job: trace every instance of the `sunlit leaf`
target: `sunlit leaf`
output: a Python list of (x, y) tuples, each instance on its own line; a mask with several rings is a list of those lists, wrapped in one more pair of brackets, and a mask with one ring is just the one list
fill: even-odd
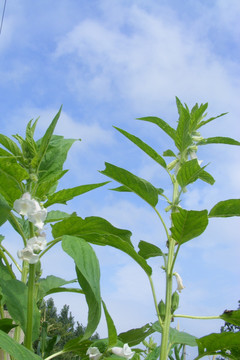
[(179, 100), (180, 99), (176, 98), (178, 107), (179, 116), (178, 125), (176, 131), (175, 140), (175, 144), (179, 151), (182, 152), (192, 144), (192, 139), (190, 135), (190, 116), (189, 111), (185, 108), (183, 106)]
[(208, 214), (207, 210), (199, 211), (192, 211), (194, 210), (188, 211), (184, 209), (179, 208), (179, 212), (172, 213), (171, 218), (172, 216), (173, 227), (171, 228), (172, 236), (180, 245), (202, 234), (206, 228), (208, 224)]
[(225, 113), (223, 113), (215, 117), (212, 117), (207, 120), (203, 121), (202, 121), (199, 123), (197, 128), (199, 128), (204, 125), (205, 125), (210, 122), (214, 120), (227, 114), (227, 112)]
[(108, 163), (105, 163), (106, 167), (105, 171), (99, 171), (103, 174), (113, 179), (128, 188), (152, 206), (155, 207), (158, 202), (158, 190), (149, 182), (139, 177), (124, 169)]
[(221, 201), (214, 206), (211, 210), (209, 214), (209, 217), (225, 217), (240, 216), (240, 199), (228, 199), (230, 200)]
[(206, 138), (198, 142), (197, 145), (217, 144), (221, 144), (236, 145), (240, 146), (240, 142), (231, 138), (227, 137), (219, 137), (221, 136), (217, 137)]
[(61, 211), (57, 210), (53, 210), (49, 212), (48, 211), (47, 217), (45, 221), (45, 223), (54, 222), (60, 221), (71, 216), (75, 216), (76, 214), (77, 213), (69, 214), (68, 213)]
[(139, 249), (139, 250), (138, 254), (140, 255), (145, 259), (152, 258), (150, 257), (162, 256), (163, 254), (159, 247), (158, 247), (155, 245), (144, 241), (140, 241), (138, 245)]
[(7, 149), (15, 156), (19, 157), (20, 158), (22, 157), (22, 153), (18, 146), (17, 145), (13, 140), (2, 134), (0, 134), (0, 143)]
[(151, 116), (147, 117), (144, 117), (136, 119), (139, 120), (141, 120), (153, 123), (160, 127), (160, 128), (174, 140), (175, 140), (175, 129), (174, 129), (166, 122), (160, 118)]
[(181, 187), (184, 187), (191, 183), (195, 182), (198, 178), (208, 183), (213, 184), (215, 180), (214, 181), (213, 177), (204, 170), (205, 167), (201, 168), (198, 163), (198, 159), (194, 159), (186, 162), (181, 166), (177, 174), (177, 179)]
[(110, 315), (104, 302), (102, 301), (104, 311), (107, 324), (108, 334), (108, 347), (110, 348), (114, 346), (117, 342), (118, 338), (117, 336), (117, 332), (113, 321)]

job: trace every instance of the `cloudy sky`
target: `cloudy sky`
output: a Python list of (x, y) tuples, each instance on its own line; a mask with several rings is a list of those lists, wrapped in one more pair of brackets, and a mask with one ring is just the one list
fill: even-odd
[[(55, 133), (70, 138), (82, 138), (71, 149), (66, 166), (70, 170), (63, 180), (60, 187), (70, 187), (107, 180), (98, 170), (104, 170), (104, 160), (127, 169), (169, 192), (170, 185), (161, 169), (111, 126), (115, 125), (133, 133), (152, 145), (160, 154), (170, 146), (167, 137), (153, 125), (135, 121), (135, 118), (151, 115), (161, 117), (175, 127), (177, 117), (175, 95), (191, 107), (196, 103), (209, 102), (208, 115), (213, 116), (228, 111), (226, 116), (211, 123), (202, 131), (205, 137), (220, 135), (240, 139), (239, 74), (240, 3), (236, 0), (191, 1), (161, 0), (80, 0), (58, 0), (33, 2), (29, 0), (8, 0), (0, 40), (0, 75), (1, 111), (0, 116), (1, 132), (9, 136), (18, 133), (23, 135), (26, 124), (30, 119), (40, 117), (37, 132), (39, 138), (63, 103), (63, 111)], [(218, 315), (226, 309), (236, 308), (240, 297), (239, 274), (239, 218), (222, 219), (212, 219), (205, 233), (182, 247), (176, 267), (183, 279), (185, 288), (181, 296), (179, 313), (199, 315)], [(144, 274), (130, 258), (114, 249), (97, 248), (102, 274), (102, 294), (119, 332), (156, 320), (149, 286)], [(68, 212), (75, 211), (82, 217), (94, 215), (104, 217), (115, 225), (132, 231), (134, 246), (142, 239), (159, 244), (162, 249), (165, 243), (164, 234), (152, 209), (131, 194), (112, 193), (107, 186), (84, 195), (61, 208)], [(239, 148), (221, 145), (211, 145), (199, 151), (199, 157), (206, 164), (210, 162), (208, 170), (216, 179), (214, 187), (200, 182), (189, 188), (182, 203), (186, 209), (210, 209), (220, 200), (239, 197), (240, 185)], [(44, 275), (52, 274), (69, 279), (74, 278), (74, 266), (58, 247), (57, 251), (50, 252), (43, 261)], [(59, 307), (68, 303), (76, 319), (85, 324), (87, 318), (85, 302), (79, 296), (57, 295), (54, 300)], [(180, 328), (197, 336), (219, 330), (222, 323), (216, 321), (202, 322), (180, 320)], [(152, 261), (159, 301), (163, 296), (164, 277), (159, 260)], [(4, 226), (1, 231), (6, 236), (5, 245), (15, 253), (20, 240)], [(106, 336), (106, 327), (103, 319), (98, 330), (101, 336)]]

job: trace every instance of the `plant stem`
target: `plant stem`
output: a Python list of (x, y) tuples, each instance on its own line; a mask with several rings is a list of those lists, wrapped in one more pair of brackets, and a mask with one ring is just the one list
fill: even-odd
[(178, 314), (174, 314), (173, 317), (185, 318), (194, 319), (206, 320), (217, 319), (221, 319), (221, 317), (219, 316), (198, 316), (186, 315)]
[[(6, 257), (4, 253), (5, 251), (6, 253), (6, 251), (2, 245), (0, 245), (0, 257), (3, 259), (8, 270), (11, 275), (11, 276), (14, 280), (16, 277)], [(18, 267), (15, 261), (14, 262), (15, 264), (18, 268), (19, 270), (19, 265)], [(12, 255), (11, 258), (13, 261)], [(8, 254), (9, 256), (9, 253)]]
[(150, 276), (148, 276), (151, 288), (154, 301), (155, 308), (157, 313), (158, 320), (161, 327), (163, 327), (163, 323), (159, 312), (157, 300), (154, 286), (152, 279), (152, 277)]
[(29, 270), (28, 289), (28, 294), (27, 313), (27, 326), (26, 335), (25, 339), (24, 344), (28, 349), (32, 350), (32, 340), (33, 320), (33, 315), (34, 295), (35, 275), (35, 264), (29, 264)]
[(46, 358), (45, 359), (45, 360), (49, 360), (55, 357), (64, 353), (66, 353), (66, 351), (62, 351), (64, 350), (58, 352), (54, 354), (53, 354)]

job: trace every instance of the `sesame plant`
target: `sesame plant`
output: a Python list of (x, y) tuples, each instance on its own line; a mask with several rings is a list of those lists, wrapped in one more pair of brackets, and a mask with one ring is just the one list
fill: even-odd
[[(195, 360), (199, 359), (207, 355), (221, 355), (233, 359), (240, 359), (240, 333), (209, 334), (199, 339), (174, 327), (172, 320), (176, 317), (184, 317), (196, 319), (208, 319), (217, 318), (240, 326), (240, 311), (226, 311), (218, 316), (197, 316), (176, 314), (180, 299), (179, 293), (185, 288), (181, 276), (175, 270), (175, 262), (184, 244), (202, 234), (206, 229), (209, 219), (216, 217), (240, 216), (240, 199), (225, 200), (218, 203), (210, 210), (188, 210), (181, 207), (180, 202), (189, 185), (199, 180), (214, 185), (214, 179), (197, 157), (198, 147), (216, 143), (240, 146), (238, 141), (225, 137), (202, 138), (200, 128), (224, 114), (206, 119), (207, 104), (195, 105), (191, 111), (177, 99), (177, 105), (179, 118), (175, 129), (162, 119), (155, 117), (147, 117), (139, 119), (156, 125), (171, 138), (174, 148), (165, 150), (161, 156), (150, 146), (137, 137), (119, 128), (117, 130), (159, 164), (161, 171), (165, 171), (169, 177), (169, 184), (172, 188), (172, 195), (170, 199), (161, 187), (155, 187), (149, 182), (116, 165), (106, 163), (106, 168), (101, 173), (121, 184), (114, 191), (135, 193), (152, 208), (163, 227), (166, 238), (157, 245), (141, 240), (136, 250), (131, 241), (131, 231), (119, 229), (103, 218), (94, 216), (83, 219), (75, 212), (71, 214), (56, 209), (57, 204), (65, 204), (75, 197), (107, 184), (109, 181), (58, 190), (58, 183), (65, 174), (64, 165), (68, 152), (75, 140), (52, 134), (60, 116), (61, 108), (41, 139), (34, 141), (34, 135), (37, 121), (27, 123), (25, 138), (15, 134), (13, 140), (0, 133), (0, 225), (8, 222), (17, 234), (19, 239), (19, 247), (13, 255), (8, 249), (8, 238), (0, 237), (0, 345), (6, 360), (8, 355), (17, 360), (43, 359), (48, 360), (72, 352), (72, 358), (96, 360), (109, 358), (113, 360), (128, 359), (137, 360), (141, 357), (151, 360), (183, 359), (185, 346), (198, 346), (198, 355)], [(149, 280), (156, 314), (156, 318), (141, 327), (119, 334), (100, 292), (100, 273), (99, 262), (91, 244), (102, 246), (111, 246), (129, 255), (141, 268)], [(68, 342), (60, 352), (53, 354), (54, 339), (47, 337), (47, 327), (40, 323), (40, 312), (41, 304), (45, 296), (60, 292), (74, 292), (85, 297), (88, 308), (88, 322), (84, 334)], [(71, 257), (75, 264), (76, 278), (70, 280), (62, 279), (53, 275), (42, 278), (41, 258), (57, 244), (61, 243), (63, 251)], [(150, 263), (152, 257), (158, 257), (166, 278), (166, 292), (156, 293)], [(102, 310), (105, 317), (108, 331), (107, 339), (90, 340), (100, 321)], [(158, 206), (159, 198), (166, 202), (165, 211), (170, 214), (170, 222), (166, 222)], [(147, 338), (156, 332), (161, 333), (161, 343), (156, 345), (151, 338), (147, 344)], [(41, 339), (37, 355), (33, 351), (33, 343), (40, 335)], [(51, 236), (46, 229), (47, 224), (51, 224)], [(15, 330), (13, 338), (7, 334), (11, 329)], [(176, 279), (177, 288), (174, 292), (173, 279)], [(144, 350), (138, 345), (142, 342), (148, 350)], [(53, 261), (58, 261), (56, 253)]]

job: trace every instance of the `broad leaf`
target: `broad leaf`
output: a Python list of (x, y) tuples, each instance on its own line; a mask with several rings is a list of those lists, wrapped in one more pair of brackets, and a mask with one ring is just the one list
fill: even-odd
[(53, 211), (48, 212), (47, 217), (45, 221), (45, 223), (54, 222), (60, 221), (71, 216), (75, 216), (76, 214), (77, 213), (69, 214), (68, 213), (56, 210), (51, 210)]
[(195, 346), (197, 346), (196, 339), (197, 339), (196, 337), (185, 332), (178, 331), (177, 329), (171, 328), (170, 327), (169, 342), (172, 344), (170, 345), (178, 344), (182, 344), (194, 347)]
[(179, 184), (182, 188), (186, 186), (191, 183), (195, 182), (198, 178), (212, 185), (215, 181), (211, 175), (204, 171), (205, 167), (201, 168), (198, 163), (198, 159), (194, 159), (186, 162), (181, 166), (177, 174), (177, 179)]
[[(2, 289), (4, 303), (6, 303), (9, 313), (16, 323), (20, 325), (20, 326), (26, 335), (27, 321), (27, 294), (28, 290), (26, 285), (22, 282), (14, 279), (6, 281), (0, 278), (0, 285)], [(33, 318), (33, 341), (37, 338), (39, 334), (40, 318), (40, 313), (35, 303), (34, 307)]]
[[(216, 354), (225, 356), (229, 358), (238, 360), (240, 355), (240, 332), (235, 333), (229, 332), (224, 332), (222, 333), (213, 333), (209, 335), (196, 339), (198, 346), (200, 356), (196, 358), (198, 359), (207, 355), (212, 355)], [(227, 352), (230, 351), (230, 354)]]
[(173, 151), (169, 149), (163, 152), (163, 156), (168, 157), (176, 157), (175, 153)]
[(0, 260), (0, 279), (6, 280), (10, 280), (12, 279), (12, 275), (9, 271), (6, 265), (3, 264), (2, 259), (1, 257)]
[(172, 217), (173, 227), (171, 228), (172, 236), (180, 245), (202, 234), (206, 228), (208, 224), (208, 214), (207, 210), (199, 211), (188, 211), (179, 207), (179, 212), (172, 213)]
[(105, 163), (106, 167), (105, 171), (99, 171), (103, 174), (111, 178), (125, 186), (144, 200), (149, 204), (154, 207), (158, 204), (158, 190), (149, 182), (139, 177), (124, 169), (108, 163)]
[(40, 179), (38, 182), (35, 194), (35, 197), (41, 199), (45, 197), (46, 196), (52, 195), (52, 189), (54, 189), (56, 188), (58, 184), (58, 180), (64, 176), (66, 174), (67, 170), (62, 171), (61, 169), (60, 171), (56, 171), (52, 172), (51, 173), (47, 172), (47, 175)]
[(209, 214), (209, 217), (225, 217), (240, 216), (240, 199), (228, 199), (230, 200), (221, 201), (214, 206), (211, 210)]
[(121, 129), (114, 126), (115, 130), (116, 129), (125, 136), (142, 150), (154, 160), (163, 167), (166, 168), (166, 163), (164, 159), (151, 147), (147, 144), (137, 137)]
[(151, 116), (147, 117), (144, 117), (136, 119), (139, 120), (141, 120), (151, 122), (157, 125), (158, 126), (167, 134), (174, 140), (175, 140), (175, 133), (176, 135), (175, 129), (174, 129), (166, 122), (160, 118)]
[(237, 326), (240, 326), (240, 310), (234, 310), (236, 311), (230, 310), (225, 310), (223, 314), (219, 316), (226, 322), (233, 324)]
[(88, 217), (85, 219), (75, 216), (77, 217), (71, 217), (52, 225), (52, 233), (54, 238), (59, 237), (64, 235), (68, 235), (79, 236), (87, 241), (97, 245), (109, 245), (123, 251), (133, 258), (144, 270), (148, 275), (151, 275), (152, 271), (151, 267), (147, 263), (141, 256), (137, 254), (130, 240), (131, 232), (129, 231), (116, 228), (104, 219), (97, 217)]
[(42, 358), (35, 354), (34, 353), (18, 343), (8, 335), (4, 332), (0, 330), (0, 347), (13, 357), (16, 360), (42, 360), (40, 359)]
[(66, 204), (66, 202), (74, 198), (75, 197), (94, 189), (95, 189), (109, 183), (108, 180), (107, 182), (99, 183), (95, 184), (83, 185), (72, 188), (61, 190), (52, 195), (48, 196), (48, 200), (47, 201), (44, 205), (44, 207), (48, 207), (49, 206), (57, 203)]
[(240, 146), (240, 142), (231, 138), (227, 137), (219, 137), (221, 136), (217, 137), (206, 138), (198, 142), (197, 145), (215, 144), (221, 144), (236, 145)]
[(77, 237), (71, 236), (63, 236), (62, 243), (62, 247), (65, 252), (72, 257), (76, 265), (76, 270), (79, 283), (85, 295), (88, 306), (88, 322), (85, 333), (81, 340), (86, 340), (93, 334), (97, 327), (100, 320), (101, 314), (101, 306), (100, 283), (100, 274), (99, 263), (94, 251), (90, 245), (83, 239)]
[(0, 143), (7, 149), (15, 156), (16, 156), (20, 158), (22, 157), (22, 155), (21, 151), (17, 145), (13, 140), (2, 134), (0, 134)]
[(144, 241), (140, 241), (138, 245), (139, 249), (139, 250), (138, 254), (141, 256), (145, 259), (152, 258), (150, 257), (162, 256), (163, 254), (161, 250), (155, 245)]
[(104, 302), (102, 301), (104, 311), (107, 324), (108, 334), (108, 348), (110, 348), (114, 346), (117, 342), (118, 338), (116, 329), (113, 321), (110, 315)]
[(153, 333), (155, 332), (155, 331), (149, 323), (139, 328), (132, 329), (126, 332), (121, 333), (118, 335), (118, 339), (124, 343), (128, 343), (128, 344), (130, 347), (135, 346), (142, 342), (145, 338), (149, 336)]
[(5, 331), (3, 332), (7, 333), (12, 329), (18, 326), (19, 325), (17, 325), (13, 323), (13, 319), (7, 318), (2, 318), (4, 319), (0, 319), (0, 330)]

